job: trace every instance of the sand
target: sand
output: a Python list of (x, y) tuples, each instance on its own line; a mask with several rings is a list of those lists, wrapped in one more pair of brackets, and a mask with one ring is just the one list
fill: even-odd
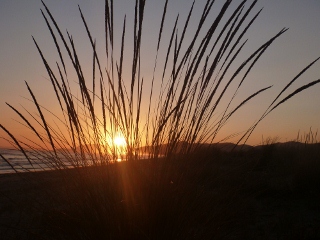
[[(173, 175), (172, 181), (161, 183), (161, 187), (155, 193), (159, 190), (160, 195), (153, 199), (169, 198), (173, 200), (180, 199), (173, 209), (181, 209), (183, 214), (177, 217), (183, 220), (179, 226), (184, 230), (183, 223), (191, 223), (203, 232), (208, 231), (209, 236), (215, 235), (217, 239), (222, 236), (235, 239), (246, 237), (246, 239), (317, 239), (320, 235), (320, 193), (317, 187), (319, 182), (319, 164), (308, 159), (308, 164), (297, 161), (300, 165), (290, 167), (282, 153), (261, 164), (256, 164), (254, 157), (247, 161), (240, 157), (226, 161), (219, 165), (202, 167), (197, 165), (191, 166), (192, 170), (187, 177), (187, 181), (181, 183), (176, 187), (179, 174)], [(75, 169), (71, 170), (16, 174), (6, 174), (0, 175), (0, 239), (42, 239), (44, 230), (40, 228), (46, 216), (54, 209), (65, 209), (67, 203), (63, 202), (65, 191), (65, 180), (70, 181), (75, 180), (78, 173)], [(144, 167), (145, 163), (141, 162), (135, 170), (126, 164), (116, 164), (108, 167), (114, 168), (119, 177), (123, 176), (125, 168), (135, 171), (133, 177), (140, 174), (145, 178), (143, 171), (148, 168)], [(207, 223), (191, 218), (214, 213), (213, 226), (222, 230), (218, 233)], [(173, 173), (178, 170), (187, 174), (186, 166), (179, 163)], [(90, 173), (93, 177), (97, 170), (91, 167)], [(118, 204), (127, 204), (125, 199)], [(132, 181), (129, 175), (129, 182), (136, 186)], [(153, 213), (150, 217), (158, 218)], [(227, 225), (221, 222), (228, 221)], [(167, 212), (165, 208), (160, 211)], [(193, 205), (195, 212), (191, 210)], [(141, 189), (136, 187), (135, 191)], [(59, 196), (58, 200), (54, 196)]]

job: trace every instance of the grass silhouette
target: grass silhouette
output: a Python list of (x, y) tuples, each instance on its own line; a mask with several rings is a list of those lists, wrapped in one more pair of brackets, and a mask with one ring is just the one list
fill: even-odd
[[(157, 27), (159, 31), (150, 90), (146, 89), (141, 67), (141, 58), (145, 1), (137, 0), (134, 9), (133, 32), (133, 43), (130, 82), (123, 79), (126, 59), (126, 37), (128, 26), (125, 16), (123, 20), (121, 39), (115, 39), (114, 18), (114, 1), (105, 0), (105, 54), (101, 57), (96, 49), (96, 42), (90, 31), (80, 7), (79, 12), (92, 49), (90, 60), (92, 64), (92, 80), (85, 77), (73, 37), (69, 33), (63, 34), (54, 17), (43, 1), (41, 12), (48, 27), (59, 56), (56, 66), (51, 67), (34, 37), (34, 41), (46, 69), (61, 111), (54, 113), (42, 106), (27, 83), (27, 87), (38, 114), (23, 113), (9, 104), (10, 108), (17, 113), (24, 125), (32, 131), (37, 141), (27, 138), (21, 140), (12, 135), (6, 127), (0, 124), (0, 128), (8, 134), (8, 141), (22, 152), (33, 168), (40, 167), (39, 162), (55, 172), (47, 171), (48, 176), (55, 173), (60, 176), (55, 185), (60, 187), (47, 189), (50, 200), (44, 203), (41, 218), (37, 219), (42, 227), (28, 232), (34, 237), (74, 239), (182, 239), (226, 237), (225, 232), (231, 225), (249, 221), (250, 215), (240, 213), (250, 202), (243, 193), (236, 194), (245, 182), (245, 173), (252, 170), (252, 157), (237, 164), (231, 154), (227, 156), (216, 149), (203, 149), (202, 145), (215, 142), (217, 134), (244, 105), (272, 87), (268, 86), (254, 92), (238, 103), (234, 103), (235, 97), (252, 69), (264, 53), (287, 29), (282, 29), (251, 54), (238, 67), (234, 66), (247, 41), (244, 36), (261, 12), (252, 13), (257, 1), (241, 1), (230, 15), (226, 14), (233, 1), (227, 0), (211, 23), (208, 18), (214, 4), (214, 0), (207, 0), (196, 29), (190, 29), (190, 22), (195, 2), (193, 2), (180, 36), (178, 30), (179, 15), (170, 30), (165, 28), (168, 0), (164, 2), (162, 17)], [(236, 145), (245, 144), (257, 125), (275, 109), (301, 92), (320, 82), (316, 80), (287, 93), (288, 88), (305, 72), (320, 59), (318, 58), (306, 67), (280, 91), (262, 115), (240, 138)], [(125, 163), (114, 163), (119, 157), (119, 151), (112, 141), (119, 134), (125, 137)], [(31, 184), (37, 184), (38, 176), (44, 177), (44, 173), (27, 175)], [(0, 155), (16, 172), (31, 171), (27, 169), (16, 169), (5, 156)], [(162, 46), (165, 31), (171, 32), (168, 45)], [(224, 166), (223, 160), (232, 166), (229, 173), (219, 170)], [(76, 76), (78, 89), (71, 89), (72, 73)], [(164, 54), (164, 64), (159, 67), (158, 60), (160, 54)], [(236, 87), (230, 98), (227, 93), (235, 83)], [(115, 46), (115, 40), (121, 43), (119, 54)], [(192, 39), (186, 37), (186, 32), (192, 32)], [(103, 66), (101, 58), (106, 58), (107, 64)], [(155, 82), (160, 83), (160, 89), (155, 89)], [(148, 102), (145, 108), (143, 101), (146, 97)], [(51, 124), (53, 118), (60, 124)], [(271, 153), (266, 150), (265, 154), (268, 158)], [(226, 141), (233, 136), (225, 136)]]

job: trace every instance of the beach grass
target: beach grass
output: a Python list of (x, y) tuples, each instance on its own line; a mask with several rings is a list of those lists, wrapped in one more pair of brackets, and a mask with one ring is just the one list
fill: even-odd
[[(262, 10), (253, 13), (257, 1), (226, 1), (213, 21), (207, 19), (216, 1), (207, 0), (196, 29), (188, 27), (194, 4), (190, 9), (181, 34), (178, 34), (178, 15), (170, 30), (165, 28), (168, 1), (164, 2), (163, 14), (157, 30), (159, 30), (152, 78), (147, 80), (143, 76), (141, 62), (145, 0), (137, 0), (135, 4), (133, 26), (128, 26), (126, 16), (123, 20), (121, 39), (114, 39), (114, 1), (105, 0), (105, 53), (101, 56), (97, 50), (96, 42), (89, 29), (83, 13), (79, 6), (79, 21), (83, 23), (92, 51), (89, 62), (92, 67), (92, 78), (86, 78), (75, 44), (76, 40), (68, 31), (64, 34), (44, 1), (41, 11), (59, 56), (56, 66), (50, 66), (38, 42), (33, 38), (48, 75), (61, 111), (53, 113), (43, 105), (26, 81), (26, 85), (37, 114), (31, 114), (26, 108), (23, 112), (8, 104), (34, 136), (20, 139), (13, 135), (7, 127), (0, 124), (0, 128), (7, 134), (9, 143), (22, 152), (32, 169), (17, 169), (6, 157), (0, 157), (17, 172), (17, 176), (24, 178), (33, 186), (44, 183), (46, 196), (30, 203), (41, 208), (40, 214), (34, 214), (35, 227), (23, 228), (21, 224), (6, 226), (8, 232), (19, 229), (31, 238), (78, 239), (196, 239), (226, 238), (239, 235), (250, 236), (250, 229), (244, 231), (242, 226), (254, 226), (255, 212), (250, 213), (250, 207), (256, 200), (251, 196), (258, 196), (264, 188), (258, 174), (279, 157), (273, 156), (274, 144), (267, 144), (262, 156), (253, 151), (242, 155), (242, 151), (228, 154), (214, 148), (217, 135), (243, 106), (272, 87), (267, 86), (253, 92), (235, 104), (235, 97), (248, 77), (251, 70), (275, 40), (288, 30), (282, 29), (237, 65), (239, 55), (246, 44), (245, 35)], [(279, 92), (262, 115), (239, 138), (234, 146), (245, 144), (258, 124), (274, 110), (299, 93), (317, 84), (320, 80), (314, 80), (288, 93), (288, 89), (304, 73), (317, 62), (318, 58), (303, 69)], [(133, 29), (133, 47), (130, 59), (131, 66), (124, 66), (127, 42), (126, 34), (129, 27)], [(119, 135), (123, 136), (125, 143), (122, 147), (115, 145), (114, 138)], [(41, 166), (45, 165), (44, 173), (25, 173)], [(294, 179), (307, 179), (306, 175), (297, 170)], [(131, 74), (129, 81), (124, 79), (124, 68), (129, 69)], [(72, 75), (76, 76), (77, 89), (72, 88)], [(158, 58), (163, 53), (164, 65), (158, 64)], [(163, 46), (163, 38), (169, 37), (168, 45)], [(192, 32), (192, 39), (187, 38), (185, 32)], [(228, 11), (233, 3), (235, 7), (231, 15)], [(150, 89), (145, 88), (145, 81), (150, 81)], [(116, 40), (121, 43), (118, 50), (114, 44)], [(257, 184), (248, 188), (250, 180)], [(230, 96), (231, 84), (236, 86)], [(224, 141), (229, 140), (233, 135), (225, 136)], [(119, 157), (126, 161), (117, 163)], [(310, 139), (316, 139), (315, 135), (310, 135)], [(281, 159), (275, 165), (281, 166)], [(292, 160), (294, 167), (299, 166)], [(102, 64), (106, 58), (106, 67)], [(160, 87), (155, 87), (156, 83), (160, 83)], [(227, 234), (231, 226), (233, 231)], [(164, 35), (164, 31), (171, 33)]]

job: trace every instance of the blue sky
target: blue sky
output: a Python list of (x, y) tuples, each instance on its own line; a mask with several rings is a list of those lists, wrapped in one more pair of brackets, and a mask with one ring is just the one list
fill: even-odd
[[(258, 119), (268, 105), (281, 89), (301, 70), (320, 55), (320, 2), (316, 0), (259, 0), (254, 12), (263, 7), (262, 13), (247, 34), (249, 40), (244, 52), (248, 54), (253, 51), (284, 27), (288, 27), (289, 31), (279, 38), (265, 54), (251, 73), (246, 86), (239, 96), (245, 96), (265, 86), (274, 85), (272, 89), (258, 97), (253, 103), (247, 105), (227, 126), (223, 134), (245, 130), (254, 120)], [(53, 96), (45, 69), (42, 63), (31, 36), (35, 37), (51, 65), (59, 59), (52, 40), (40, 11), (42, 5), (40, 0), (1, 0), (0, 5), (0, 123), (17, 134), (23, 134), (23, 128), (11, 119), (18, 119), (4, 103), (7, 102), (21, 109), (20, 104), (27, 107), (31, 104), (23, 97), (29, 97), (24, 81), (27, 81), (43, 105), (53, 110), (57, 108), (56, 102), (50, 102)], [(293, 140), (299, 131), (303, 133), (308, 132), (310, 127), (315, 131), (320, 128), (320, 85), (298, 95), (276, 110), (261, 123), (254, 133), (249, 143), (258, 144), (262, 137), (279, 137), (281, 141)], [(68, 29), (76, 41), (76, 45), (80, 50), (80, 57), (84, 62), (89, 59), (87, 70), (89, 75), (91, 66), (91, 55), (90, 46), (80, 16), (77, 5), (79, 4), (85, 16), (92, 33), (96, 37), (98, 46), (103, 52), (104, 40), (104, 1), (100, 0), (89, 1), (81, 0), (46, 0), (45, 2), (50, 9), (62, 29)], [(155, 51), (154, 43), (158, 33), (164, 1), (147, 0), (142, 43), (143, 47), (142, 54), (145, 60), (142, 70), (146, 79), (150, 78), (154, 61)], [(163, 45), (169, 38), (176, 14), (180, 12), (180, 30), (193, 1), (187, 0), (182, 1), (170, 0), (169, 5), (168, 17), (165, 25)], [(133, 8), (133, 1), (117, 0), (115, 4), (115, 18), (116, 44), (120, 42), (121, 27), (124, 14), (127, 14), (128, 36), (132, 25)], [(288, 93), (296, 88), (309, 82), (320, 78), (320, 62), (304, 75), (289, 89)], [(194, 13), (190, 27), (190, 36), (204, 4), (205, 0), (196, 0)], [(222, 6), (223, 0), (217, 0), (210, 19), (214, 19), (215, 10)], [(239, 4), (241, 0), (234, 0), (233, 6)], [(130, 36), (126, 48), (130, 48)], [(0, 145), (4, 142), (0, 138)]]

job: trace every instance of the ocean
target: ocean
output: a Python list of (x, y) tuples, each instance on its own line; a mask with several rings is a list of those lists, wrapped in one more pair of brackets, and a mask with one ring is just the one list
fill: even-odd
[[(18, 150), (10, 149), (0, 148), (0, 154), (9, 161), (9, 162), (16, 170), (20, 172), (35, 171), (40, 171), (44, 170), (49, 169), (48, 165), (43, 163), (40, 159), (39, 157), (32, 157), (32, 152), (29, 156), (33, 163), (33, 166), (30, 164), (22, 152)], [(5, 160), (0, 157), (0, 174), (9, 173), (13, 173), (15, 172), (12, 168)]]
[[(45, 151), (42, 155), (41, 151), (36, 152), (32, 151), (26, 151), (32, 163), (32, 166), (22, 152), (20, 150), (0, 148), (0, 153), (16, 170), (20, 172), (39, 171), (43, 171), (48, 170), (57, 169), (57, 163), (55, 160), (55, 165), (51, 165), (50, 159), (50, 155), (54, 157), (54, 153), (49, 151)], [(86, 154), (85, 158), (88, 159), (84, 162), (82, 157), (78, 156), (79, 162), (78, 160), (79, 165), (77, 163), (75, 155), (70, 152), (58, 153), (61, 168), (68, 168), (74, 166), (83, 166), (83, 164), (88, 165), (86, 166), (92, 165), (92, 156)], [(10, 173), (14, 173), (15, 171), (5, 160), (0, 157), (0, 174)], [(102, 162), (106, 163), (107, 162), (111, 163), (115, 161), (126, 161), (124, 157), (116, 159), (114, 161), (110, 160), (110, 155), (107, 161), (108, 157), (102, 160), (98, 160), (97, 163)], [(139, 159), (146, 159), (150, 157), (148, 153), (139, 155)], [(93, 159), (98, 159), (98, 157), (94, 155)]]

